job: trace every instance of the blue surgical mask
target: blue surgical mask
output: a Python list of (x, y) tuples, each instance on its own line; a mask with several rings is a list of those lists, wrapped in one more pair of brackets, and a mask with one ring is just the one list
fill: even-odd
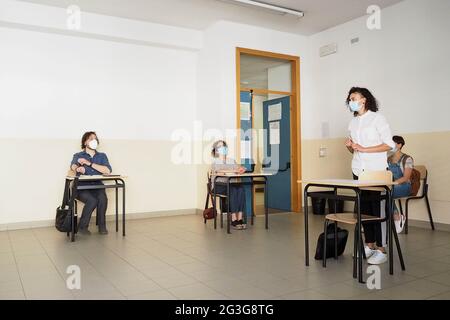
[(352, 112), (359, 112), (361, 110), (362, 106), (358, 101), (350, 101), (349, 103), (349, 107)]
[(219, 154), (224, 156), (228, 154), (228, 148), (224, 146), (220, 146), (222, 147), (219, 147), (217, 151)]

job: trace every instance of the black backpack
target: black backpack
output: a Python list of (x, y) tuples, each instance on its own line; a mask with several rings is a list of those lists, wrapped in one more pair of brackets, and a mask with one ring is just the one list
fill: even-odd
[[(335, 251), (335, 224), (333, 223), (328, 225), (327, 232), (327, 238), (326, 259), (334, 257)], [(338, 256), (342, 255), (345, 249), (347, 241), (348, 235), (348, 231), (344, 229), (337, 227), (337, 250)], [(324, 233), (321, 233), (318, 239), (315, 257), (316, 260), (322, 260), (323, 258), (324, 237)]]

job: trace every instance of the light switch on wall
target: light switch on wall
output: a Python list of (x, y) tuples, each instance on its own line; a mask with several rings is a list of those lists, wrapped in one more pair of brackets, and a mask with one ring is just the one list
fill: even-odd
[(320, 147), (319, 152), (319, 157), (326, 157), (327, 155), (327, 148), (325, 147)]

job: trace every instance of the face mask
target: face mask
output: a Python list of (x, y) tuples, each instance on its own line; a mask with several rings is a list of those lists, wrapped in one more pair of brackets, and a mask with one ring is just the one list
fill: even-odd
[(94, 140), (89, 141), (88, 146), (90, 149), (95, 150), (96, 150), (97, 146), (98, 148), (98, 144), (97, 140), (94, 139)]
[(228, 148), (224, 146), (218, 148), (218, 153), (221, 155), (225, 155), (223, 156), (227, 155), (228, 151)]
[(358, 112), (360, 111), (362, 107), (359, 103), (358, 101), (350, 101), (349, 103), (349, 107), (352, 112)]

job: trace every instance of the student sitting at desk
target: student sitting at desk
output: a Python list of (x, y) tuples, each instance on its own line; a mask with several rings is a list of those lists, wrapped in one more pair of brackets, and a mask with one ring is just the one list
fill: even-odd
[[(406, 197), (411, 194), (411, 177), (414, 166), (413, 158), (406, 154), (402, 153), (402, 149), (405, 144), (404, 138), (400, 136), (394, 136), (393, 140), (396, 144), (396, 151), (391, 154), (388, 158), (389, 170), (392, 172), (394, 181), (399, 184), (393, 186), (393, 198), (396, 199)], [(394, 200), (394, 221), (397, 233), (401, 233), (403, 229), (406, 219), (404, 215), (399, 214), (396, 204)]]
[[(81, 147), (84, 151), (74, 154), (70, 168), (78, 175), (93, 175), (110, 174), (112, 170), (107, 157), (105, 153), (97, 152), (96, 150), (99, 143), (96, 133), (91, 131), (83, 134), (81, 141)], [(85, 204), (78, 226), (78, 232), (81, 234), (90, 234), (88, 229), (91, 216), (94, 211), (97, 207), (98, 226), (100, 234), (108, 234), (106, 226), (106, 213), (108, 200), (106, 194), (105, 189), (98, 189), (94, 190), (79, 190), (76, 198)], [(97, 181), (92, 181), (90, 182), (79, 182), (79, 185), (85, 184), (100, 184), (103, 182)]]
[[(247, 170), (243, 167), (238, 165), (234, 159), (227, 157), (228, 149), (226, 142), (222, 140), (214, 142), (211, 153), (213, 158), (211, 169), (212, 174), (211, 181), (217, 194), (226, 195), (227, 191), (226, 185), (227, 179), (218, 177), (216, 181), (217, 185), (214, 187), (214, 179), (216, 174), (230, 172), (242, 174)], [(231, 224), (232, 228), (240, 230), (247, 228), (243, 221), (243, 213), (245, 205), (245, 193), (244, 188), (240, 185), (236, 185), (230, 184), (230, 194), (228, 198), (232, 221)]]

